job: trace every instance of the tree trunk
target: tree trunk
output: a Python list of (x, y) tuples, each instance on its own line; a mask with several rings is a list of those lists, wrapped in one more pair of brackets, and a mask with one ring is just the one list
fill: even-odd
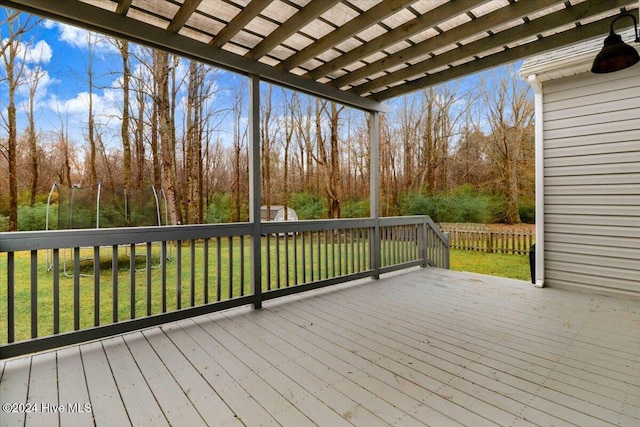
[(129, 129), (130, 115), (129, 111), (130, 83), (131, 74), (129, 62), (129, 48), (128, 41), (124, 40), (116, 42), (121, 54), (123, 67), (123, 104), (121, 132), (123, 151), (124, 181), (124, 186), (127, 188), (131, 188), (132, 182), (132, 166), (131, 145), (129, 133)]
[(175, 181), (175, 163), (174, 142), (172, 138), (171, 109), (169, 94), (169, 80), (170, 76), (169, 67), (169, 57), (168, 53), (161, 51), (155, 51), (155, 66), (157, 87), (158, 91), (156, 95), (157, 101), (157, 108), (159, 121), (158, 125), (159, 129), (161, 162), (160, 161), (162, 187), (166, 196), (168, 208), (168, 214), (172, 225), (176, 225), (180, 223), (180, 218), (177, 207), (177, 203)]
[(95, 128), (95, 124), (93, 106), (93, 91), (94, 87), (93, 80), (93, 58), (95, 46), (95, 42), (90, 38), (96, 37), (89, 32), (87, 36), (88, 50), (87, 75), (88, 81), (89, 100), (88, 113), (88, 134), (90, 157), (89, 161), (90, 177), (90, 184), (94, 185), (97, 184), (98, 180), (96, 164), (96, 149)]
[(39, 163), (38, 148), (35, 125), (34, 109), (35, 97), (40, 77), (40, 69), (38, 68), (33, 73), (33, 79), (29, 88), (29, 112), (28, 116), (29, 126), (28, 136), (30, 149), (31, 161), (31, 171), (30, 206), (35, 205), (38, 185), (38, 171)]
[[(136, 97), (139, 110), (138, 111), (138, 116), (136, 121), (135, 140), (136, 172), (136, 180), (133, 182), (134, 188), (140, 189), (143, 187), (145, 179), (145, 157), (144, 132), (145, 126), (144, 121), (145, 99), (145, 95), (142, 90), (138, 90)], [(155, 116), (153, 116), (151, 120), (155, 122)]]
[(263, 201), (267, 208), (270, 208), (272, 202), (271, 173), (271, 151), (272, 147), (271, 134), (272, 130), (270, 125), (272, 117), (272, 84), (267, 84), (267, 93), (263, 96), (264, 102), (261, 106), (261, 110), (260, 114), (261, 120), (261, 154), (262, 176), (262, 185), (264, 190), (262, 194)]

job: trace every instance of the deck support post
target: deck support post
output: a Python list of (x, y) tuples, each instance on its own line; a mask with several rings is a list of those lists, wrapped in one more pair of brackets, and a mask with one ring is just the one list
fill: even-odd
[(251, 283), (254, 308), (260, 309), (262, 305), (261, 242), (261, 217), (260, 213), (261, 199), (261, 192), (260, 171), (261, 167), (260, 148), (261, 143), (260, 138), (260, 78), (256, 75), (249, 75), (249, 139), (249, 220), (253, 226), (253, 231), (250, 242)]
[(379, 279), (381, 263), (381, 247), (380, 224), (379, 212), (380, 200), (380, 177), (379, 158), (380, 136), (380, 113), (376, 111), (369, 111), (370, 123), (369, 133), (370, 155), (370, 217), (374, 219), (375, 224), (372, 231), (372, 235), (370, 239), (371, 250), (370, 251), (371, 257), (370, 261), (374, 279)]

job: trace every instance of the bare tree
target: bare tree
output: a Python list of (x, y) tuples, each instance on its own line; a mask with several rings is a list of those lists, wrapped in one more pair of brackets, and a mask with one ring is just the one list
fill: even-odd
[(202, 171), (202, 165), (200, 157), (202, 149), (201, 145), (202, 137), (202, 93), (204, 76), (203, 73), (203, 67), (194, 61), (190, 61), (188, 77), (189, 76), (187, 95), (186, 126), (184, 141), (184, 158), (185, 168), (183, 177), (185, 186), (184, 191), (184, 215), (186, 223), (198, 223), (202, 222), (201, 211), (199, 206), (201, 186), (199, 184)]
[(314, 171), (314, 155), (314, 139), (312, 134), (313, 122), (313, 106), (308, 95), (299, 99), (297, 112), (294, 116), (296, 124), (296, 139), (298, 142), (298, 153), (299, 163), (298, 165), (299, 173), (302, 178), (301, 182), (304, 189), (308, 191), (317, 191), (317, 186), (314, 185), (313, 175)]
[[(487, 117), (491, 131), (487, 139), (487, 145), (485, 151), (491, 160), (492, 166), (499, 171), (499, 186), (505, 197), (505, 222), (510, 223), (520, 223), (519, 211), (520, 191), (518, 166), (525, 152), (523, 147), (533, 139), (532, 132), (532, 127), (534, 112), (534, 105), (529, 86), (517, 77), (516, 71), (512, 68), (502, 74), (496, 87), (493, 91), (485, 90), (481, 93), (486, 107)], [(486, 84), (481, 87), (490, 87)]]
[(400, 189), (398, 183), (398, 179), (399, 175), (397, 158), (396, 157), (398, 153), (394, 129), (390, 125), (389, 121), (384, 116), (381, 121), (380, 144), (380, 182), (382, 207), (384, 210), (382, 213), (387, 216), (392, 214), (395, 206), (398, 202)]
[(416, 180), (416, 171), (420, 169), (416, 161), (416, 152), (419, 148), (419, 135), (422, 118), (418, 105), (419, 98), (420, 94), (410, 94), (402, 98), (402, 107), (397, 113), (397, 121), (401, 127), (398, 132), (402, 145), (403, 187), (407, 189), (414, 189), (414, 184)]
[(138, 110), (135, 122), (135, 128), (134, 133), (135, 137), (134, 141), (135, 153), (135, 165), (136, 177), (133, 183), (133, 187), (138, 189), (142, 188), (145, 181), (145, 165), (146, 155), (145, 142), (145, 114), (146, 100), (147, 98), (144, 91), (136, 88), (135, 97)]
[[(153, 69), (153, 51), (149, 48), (129, 49), (129, 56), (139, 65), (131, 74), (131, 88), (135, 94), (135, 105), (137, 109), (134, 118), (134, 128), (133, 132), (134, 137), (135, 178), (132, 183), (134, 188), (139, 189), (151, 181), (157, 189), (161, 188), (161, 176), (158, 151), (157, 110), (157, 103), (153, 101), (155, 92), (155, 81)], [(151, 169), (147, 171), (146, 142), (151, 149)]]
[(169, 53), (162, 51), (154, 51), (154, 63), (156, 91), (154, 100), (156, 105), (158, 121), (158, 127), (160, 144), (161, 168), (161, 175), (162, 187), (165, 193), (167, 200), (169, 217), (172, 224), (176, 225), (181, 223), (180, 213), (178, 209), (176, 180), (175, 169), (175, 151), (174, 126), (172, 122), (173, 113), (169, 89), (170, 78)]
[(6, 154), (9, 172), (9, 231), (18, 231), (18, 217), (17, 213), (18, 203), (17, 151), (18, 140), (17, 135), (16, 92), (21, 82), (25, 68), (25, 63), (24, 59), (27, 51), (24, 44), (23, 37), (37, 22), (29, 17), (22, 20), (20, 14), (7, 11), (7, 17), (5, 22), (8, 27), (8, 37), (2, 40), (2, 59), (4, 64), (5, 78), (8, 88), (8, 95), (7, 116), (4, 121), (8, 131)]
[(286, 107), (283, 116), (284, 137), (283, 144), (283, 193), (284, 219), (288, 220), (288, 207), (290, 191), (290, 186), (289, 182), (290, 178), (289, 173), (289, 165), (290, 149), (295, 129), (295, 121), (294, 117), (297, 109), (298, 98), (294, 92), (289, 97), (283, 88), (283, 99)]
[(86, 67), (88, 91), (89, 95), (88, 104), (88, 130), (89, 154), (89, 165), (90, 175), (89, 180), (92, 185), (98, 182), (96, 163), (97, 150), (96, 145), (95, 119), (93, 105), (94, 77), (93, 62), (97, 41), (97, 35), (87, 31), (87, 63)]
[(453, 116), (452, 107), (456, 100), (455, 91), (445, 85), (437, 88), (431, 87), (423, 91), (423, 105), (422, 118), (420, 122), (422, 128), (421, 162), (424, 166), (420, 173), (419, 182), (422, 188), (426, 187), (432, 193), (447, 191), (447, 170), (449, 149), (457, 118)]
[(237, 86), (234, 91), (234, 103), (232, 112), (233, 116), (233, 149), (231, 169), (233, 172), (231, 187), (233, 196), (234, 206), (232, 221), (240, 221), (242, 217), (242, 202), (245, 192), (243, 188), (243, 181), (245, 165), (243, 161), (243, 151), (249, 148), (244, 145), (246, 137), (247, 127), (242, 125), (243, 101), (243, 95), (244, 91), (242, 86)]
[(215, 98), (218, 88), (216, 82), (216, 73), (212, 68), (203, 64), (191, 60), (188, 75), (184, 144), (184, 169), (183, 173), (184, 187), (184, 194), (183, 199), (185, 218), (188, 223), (204, 223), (204, 194), (205, 157), (211, 133), (220, 126), (227, 113), (227, 109), (214, 106), (211, 100)]
[(459, 140), (457, 144), (453, 155), (452, 176), (454, 185), (459, 186), (465, 184), (470, 184), (475, 188), (482, 189), (488, 187), (490, 167), (487, 156), (484, 151), (487, 144), (486, 140), (487, 136), (482, 132), (478, 124), (470, 121), (461, 129)]
[(129, 130), (130, 124), (130, 89), (131, 73), (129, 49), (129, 42), (125, 40), (115, 39), (116, 48), (119, 50), (122, 62), (122, 74), (123, 78), (122, 82), (123, 96), (121, 132), (123, 152), (124, 181), (123, 183), (126, 188), (131, 188), (132, 184), (132, 164), (131, 143)]
[[(345, 106), (339, 106), (334, 102), (330, 102), (317, 99), (316, 104), (316, 136), (318, 153), (315, 158), (323, 173), (323, 180), (328, 202), (328, 214), (329, 218), (340, 218), (342, 190), (342, 177), (340, 169), (339, 130), (339, 115)], [(323, 131), (323, 113), (327, 116), (329, 137), (328, 140)]]
[(264, 203), (269, 211), (272, 203), (272, 157), (274, 133), (275, 129), (271, 126), (274, 119), (272, 100), (272, 85), (268, 83), (266, 93), (262, 95), (262, 102), (260, 108), (261, 153), (261, 166), (262, 186), (264, 190), (262, 195)]
[(42, 67), (38, 65), (31, 72), (28, 81), (29, 90), (28, 117), (28, 136), (30, 152), (31, 167), (30, 205), (33, 206), (35, 203), (38, 187), (39, 171), (39, 157), (37, 136), (35, 122), (35, 115), (34, 111), (35, 107), (35, 99), (38, 86), (44, 74)]

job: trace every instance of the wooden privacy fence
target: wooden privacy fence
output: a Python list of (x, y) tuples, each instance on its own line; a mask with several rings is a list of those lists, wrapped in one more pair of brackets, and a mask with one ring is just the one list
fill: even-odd
[(529, 254), (532, 245), (535, 243), (535, 225), (526, 224), (528, 225), (510, 226), (465, 223), (440, 223), (439, 226), (443, 232), (447, 233), (449, 237), (450, 249), (456, 249), (478, 251), (489, 253), (522, 254)]

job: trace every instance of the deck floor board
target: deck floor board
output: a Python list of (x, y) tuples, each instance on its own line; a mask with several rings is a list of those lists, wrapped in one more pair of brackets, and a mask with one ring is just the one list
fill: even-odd
[[(62, 379), (58, 384), (59, 402), (64, 403), (77, 402), (90, 403), (86, 380), (79, 346), (73, 346), (58, 351), (57, 378)], [(79, 427), (94, 426), (93, 413), (83, 406), (84, 413), (80, 414), (70, 411), (66, 411), (60, 414), (60, 424), (72, 427)]]
[[(640, 423), (640, 300), (534, 287), (524, 282), (467, 273), (428, 268), (387, 275), (376, 281), (361, 281), (268, 301), (261, 310), (242, 307), (93, 342), (0, 362), (0, 403), (63, 405), (65, 412), (0, 412), (0, 427), (16, 425), (79, 426), (175, 425), (204, 426), (438, 426), (612, 426), (637, 427)], [(68, 410), (76, 403), (79, 410), (89, 403), (90, 410), (79, 413)]]
[[(117, 387), (111, 367), (104, 351), (103, 342), (94, 342), (80, 346), (90, 402), (84, 402), (77, 400), (66, 402), (71, 404), (76, 403), (81, 404), (90, 403), (93, 416), (97, 425), (127, 425), (132, 423), (122, 398), (121, 392)], [(66, 378), (59, 378), (59, 383), (66, 381)], [(127, 354), (126, 358), (131, 357)]]
[(138, 366), (131, 354), (123, 338), (118, 337), (109, 340), (105, 340), (104, 348), (107, 359), (111, 361), (113, 375), (130, 418), (133, 425), (141, 425), (168, 426), (169, 424)]
[[(27, 412), (18, 406), (28, 402), (29, 384), (29, 378), (31, 371), (31, 358), (21, 358), (2, 362), (2, 376), (0, 379), (0, 403), (3, 404), (0, 414), (1, 425), (23, 426)], [(6, 407), (4, 405), (10, 405)]]

